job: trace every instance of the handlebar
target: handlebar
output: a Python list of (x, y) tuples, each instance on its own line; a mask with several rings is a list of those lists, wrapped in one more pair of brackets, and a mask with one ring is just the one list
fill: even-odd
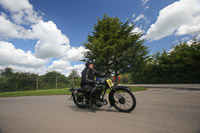
[(108, 78), (109, 80), (109, 77), (105, 77), (101, 79), (99, 79), (101, 80), (96, 83), (98, 84), (105, 84), (105, 82)]

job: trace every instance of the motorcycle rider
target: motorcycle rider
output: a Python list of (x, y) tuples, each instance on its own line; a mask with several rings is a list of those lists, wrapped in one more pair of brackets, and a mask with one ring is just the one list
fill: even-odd
[(88, 97), (87, 95), (88, 99), (92, 100), (91, 99), (91, 96), (93, 91), (94, 91), (95, 84), (98, 84), (99, 82), (95, 80), (94, 81), (95, 76), (102, 77), (100, 78), (106, 77), (106, 76), (98, 72), (94, 69), (94, 64), (93, 60), (89, 59), (88, 59), (85, 64), (86, 67), (85, 68), (82, 72), (81, 85), (80, 85), (82, 89), (86, 91), (88, 93)]

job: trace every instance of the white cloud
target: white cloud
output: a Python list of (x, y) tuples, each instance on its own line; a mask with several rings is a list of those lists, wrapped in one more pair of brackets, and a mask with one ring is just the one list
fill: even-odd
[(34, 39), (38, 40), (36, 45), (35, 48), (35, 55), (40, 58), (48, 58), (59, 57), (64, 56), (66, 52), (70, 47), (69, 43), (69, 39), (64, 35), (60, 32), (62, 31), (57, 28), (57, 26), (51, 21), (45, 22), (41, 20), (38, 23), (31, 26), (32, 29), (23, 29), (25, 28), (21, 26), (13, 23), (7, 19), (5, 14), (1, 14), (0, 17), (0, 37), (3, 38), (9, 38), (28, 39)]
[[(37, 73), (41, 75), (42, 74), (46, 73), (47, 71), (51, 71), (55, 70), (67, 76), (68, 76), (73, 69), (76, 69), (80, 75), (85, 66), (84, 64), (77, 64), (72, 66), (69, 60), (66, 60), (66, 58), (62, 58), (58, 60), (52, 61), (52, 63), (50, 66), (46, 67), (46, 64), (50, 61), (46, 59), (41, 59), (36, 57), (29, 51), (26, 52), (21, 49), (16, 49), (14, 45), (11, 43), (0, 41), (0, 68), (3, 69), (6, 67), (11, 67), (15, 71), (28, 72)], [(77, 48), (77, 50), (82, 49), (81, 47), (79, 48)], [(77, 54), (78, 55), (77, 51), (75, 51)], [(73, 48), (72, 52), (74, 50)]]
[(150, 6), (146, 6), (144, 9), (145, 12), (149, 7)]
[(133, 21), (136, 22), (142, 19), (147, 20), (147, 19), (144, 14), (141, 14)]
[[(139, 21), (141, 25), (139, 27), (134, 27), (136, 28), (132, 30), (135, 32), (143, 32), (144, 34), (145, 31), (141, 29), (146, 29), (147, 25), (149, 25), (150, 21), (144, 14), (140, 14), (133, 22), (135, 23)], [(143, 24), (141, 24), (141, 23), (142, 23)]]
[(36, 23), (40, 20), (41, 20), (42, 17), (37, 15), (39, 14), (33, 10), (33, 6), (30, 4), (28, 0), (18, 0), (16, 3), (16, 0), (0, 0), (0, 6), (1, 4), (3, 8), (11, 12), (11, 17), (15, 23), (19, 24), (23, 24)]
[(135, 12), (132, 16), (134, 18), (136, 16)]
[[(181, 35), (192, 34), (199, 33), (200, 32), (200, 16), (195, 18), (199, 20), (194, 20), (193, 23), (188, 24), (184, 24), (180, 26), (177, 30), (175, 34), (177, 35)], [(197, 23), (198, 21), (199, 23)]]
[(142, 1), (142, 5), (144, 5), (150, 0), (142, 0), (141, 3)]
[(62, 59), (60, 60), (56, 60), (51, 63), (53, 64), (48, 67), (50, 70), (63, 70), (72, 65), (70, 63), (69, 61), (65, 61)]
[(200, 34), (197, 34), (196, 38), (199, 39), (200, 39)]
[(32, 51), (28, 51), (26, 52), (20, 49), (16, 49), (14, 45), (11, 43), (0, 41), (0, 65), (5, 66), (11, 65), (27, 67), (34, 68), (44, 67), (47, 62), (47, 60), (40, 59), (35, 57), (31, 52)]
[(136, 27), (130, 32), (135, 33), (144, 33), (145, 31), (138, 27)]
[(73, 47), (67, 51), (65, 55), (64, 60), (73, 61), (77, 61), (82, 59), (84, 55), (84, 52), (88, 51), (83, 47), (81, 46), (77, 48)]
[(38, 40), (36, 45), (35, 48), (35, 55), (40, 58), (48, 58), (59, 57), (64, 56), (66, 52), (70, 47), (69, 43), (69, 39), (64, 35), (60, 32), (62, 31), (57, 28), (57, 26), (51, 21), (45, 22), (41, 20), (37, 23), (31, 26), (32, 29), (26, 29), (23, 27), (17, 24), (13, 23), (9, 20), (5, 17), (8, 17), (4, 14), (1, 14), (0, 17), (0, 37), (3, 38), (9, 38), (28, 39), (34, 39)]
[[(37, 40), (37, 43), (35, 47), (35, 56), (39, 58), (47, 58), (60, 57), (64, 56), (66, 52), (70, 47), (69, 43), (69, 39), (64, 35), (61, 32), (61, 30), (59, 30), (54, 22), (50, 21), (46, 22), (43, 21), (40, 16), (38, 17), (37, 15), (38, 13), (34, 11), (32, 5), (27, 1), (29, 0), (21, 0), (18, 2), (14, 2), (14, 0), (0, 0), (0, 4), (6, 9), (11, 12), (14, 22), (11, 22), (11, 20), (7, 19), (5, 14), (0, 15), (0, 37), (7, 38), (29, 39), (33, 39)], [(30, 24), (30, 28), (29, 29), (25, 29), (21, 24), (25, 24), (26, 23)], [(18, 3), (16, 4), (13, 3)]]
[(143, 37), (151, 41), (156, 40), (158, 40), (164, 37), (172, 35), (199, 35), (200, 31), (200, 1), (198, 0), (180, 0), (178, 1), (173, 3), (162, 9), (159, 13), (159, 15), (156, 22), (150, 26), (150, 27), (147, 32), (147, 34)]
[(80, 72), (85, 68), (85, 64), (76, 64), (78, 65), (74, 65), (73, 68), (74, 69), (78, 70), (78, 72)]
[(23, 27), (19, 25), (13, 23), (9, 20), (8, 20), (6, 15), (2, 13), (0, 16), (0, 37), (3, 38), (19, 38), (23, 39), (28, 38), (32, 38), (30, 32), (31, 34), (31, 30), (27, 29), (27, 30)]
[(77, 64), (72, 66), (70, 62), (71, 61), (77, 61), (82, 59), (83, 57), (83, 52), (84, 52), (87, 50), (83, 47), (81, 46), (77, 48), (73, 47), (69, 49), (66, 53), (64, 57), (59, 60), (52, 61), (52, 63), (48, 68), (48, 70), (52, 71), (53, 70), (59, 71), (60, 72), (67, 76), (68, 76), (73, 69), (76, 69), (78, 71), (79, 75), (80, 75), (85, 66), (84, 64)]
[(81, 46), (77, 48), (73, 47), (71, 48), (67, 51), (66, 52), (65, 56), (58, 60), (52, 61), (52, 63), (48, 68), (47, 70), (52, 71), (54, 70), (60, 72), (65, 75), (68, 76), (71, 72), (74, 68), (75, 69), (78, 71), (79, 75), (80, 75), (85, 66), (84, 64), (77, 64), (72, 66), (70, 62), (72, 61), (76, 61), (81, 60), (83, 56), (83, 52), (87, 50), (83, 47)]
[[(21, 71), (32, 72), (42, 74), (49, 70), (56, 70), (66, 75), (70, 73), (72, 69), (78, 69), (79, 74), (85, 66), (83, 64), (71, 65), (70, 61), (77, 61), (82, 59), (83, 53), (86, 49), (82, 46), (78, 47), (74, 47), (70, 46), (70, 42), (68, 37), (66, 35), (62, 34), (61, 30), (57, 28), (56, 24), (52, 21), (46, 21), (42, 20), (42, 16), (38, 15), (39, 13), (33, 10), (33, 6), (29, 2), (28, 0), (20, 0), (16, 2), (15, 0), (0, 0), (0, 5), (5, 9), (10, 12), (11, 16), (7, 18), (7, 15), (3, 13), (0, 14), (0, 39), (5, 40), (9, 39), (9, 40), (17, 38), (18, 39), (27, 39), (36, 40), (37, 42), (35, 46), (35, 53), (31, 53), (31, 51), (26, 52), (21, 49), (16, 49), (14, 45), (11, 43), (3, 41), (0, 41), (0, 68), (7, 67), (11, 67), (17, 71)], [(47, 64), (51, 58), (61, 58), (61, 59), (53, 61), (51, 65), (48, 68)]]
[(62, 31), (57, 28), (57, 27), (52, 21), (44, 22), (45, 21), (40, 21), (40, 22), (32, 26), (32, 28), (33, 36), (39, 40), (36, 45), (35, 48), (35, 53), (36, 57), (43, 58), (48, 58), (59, 57), (64, 56), (66, 52), (70, 47), (69, 43), (69, 39), (64, 35), (60, 32)]
[(20, 11), (24, 9), (32, 9), (32, 5), (30, 4), (28, 0), (18, 0), (16, 3), (16, 0), (0, 0), (0, 4), (6, 9), (7, 9), (12, 12), (15, 12)]
[(49, 71), (50, 69), (50, 71), (54, 70), (58, 71), (67, 76), (68, 76), (73, 69), (76, 69), (78, 71), (79, 75), (80, 75), (80, 74), (84, 68), (86, 66), (83, 64), (77, 64), (73, 66), (72, 66), (70, 62), (62, 59), (54, 61), (52, 63), (48, 68)]
[(186, 42), (188, 46), (192, 45), (194, 41), (193, 40), (189, 40)]

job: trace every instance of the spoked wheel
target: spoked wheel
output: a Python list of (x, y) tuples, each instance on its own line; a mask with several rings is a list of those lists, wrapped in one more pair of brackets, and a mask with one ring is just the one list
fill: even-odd
[(115, 91), (113, 91), (112, 97), (113, 105), (118, 111), (123, 112), (129, 112), (133, 111), (136, 106), (136, 101), (135, 97), (131, 91), (127, 89), (121, 88), (120, 88)]
[(86, 104), (86, 99), (83, 93), (81, 92), (77, 92), (73, 94), (73, 100), (77, 107), (78, 106), (79, 108), (83, 108), (87, 106), (85, 106)]

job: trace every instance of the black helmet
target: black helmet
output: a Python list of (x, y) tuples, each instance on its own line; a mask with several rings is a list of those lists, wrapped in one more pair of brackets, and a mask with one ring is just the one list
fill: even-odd
[(89, 64), (94, 64), (93, 60), (89, 59), (88, 59), (85, 64), (86, 67), (89, 67)]

